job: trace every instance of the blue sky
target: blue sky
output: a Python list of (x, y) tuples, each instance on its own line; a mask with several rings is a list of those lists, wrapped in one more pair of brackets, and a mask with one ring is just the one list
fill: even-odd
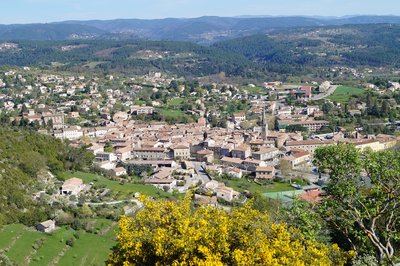
[(178, 17), (197, 17), (206, 15), (225, 16), (254, 15), (304, 15), (337, 16), (360, 14), (394, 15), (400, 13), (400, 0), (394, 0), (271, 0), (4, 0), (1, 4), (0, 24), (44, 22), (48, 22), (79, 19), (79, 20), (98, 19), (133, 18), (155, 18)]

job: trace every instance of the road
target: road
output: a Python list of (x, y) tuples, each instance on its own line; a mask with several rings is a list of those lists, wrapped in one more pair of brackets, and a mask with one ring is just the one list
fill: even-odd
[(193, 162), (194, 168), (195, 166), (195, 171), (199, 178), (200, 179), (202, 180), (202, 184), (205, 184), (212, 180), (211, 179), (206, 172), (204, 166), (205, 168), (205, 164), (201, 162)]
[(300, 171), (293, 170), (293, 174), (296, 176), (301, 176), (307, 179), (312, 183), (316, 183), (321, 180), (327, 182), (326, 181), (328, 180), (328, 176), (324, 174), (321, 175), (321, 179), (319, 177), (319, 173), (315, 172), (308, 172), (308, 173)]
[[(82, 203), (85, 204), (91, 205), (93, 206), (110, 205), (117, 205), (123, 203), (133, 203), (133, 202), (137, 204), (138, 208), (142, 208), (143, 207), (143, 203), (138, 200), (134, 199), (129, 199), (131, 200), (121, 200), (117, 201), (103, 202), (96, 203), (88, 202)], [(76, 206), (78, 203), (78, 202), (74, 202)]]
[[(293, 170), (292, 173), (292, 178), (299, 177), (301, 176), (302, 177), (307, 179), (310, 183), (314, 183), (315, 185), (318, 181), (322, 180), (322, 181), (326, 182), (328, 180), (328, 176), (324, 174), (321, 177), (321, 179), (319, 177), (319, 173), (315, 172), (305, 172)], [(282, 176), (278, 170), (278, 176)]]
[(332, 85), (334, 86), (330, 86), (330, 87), (326, 92), (315, 95), (311, 97), (311, 100), (320, 100), (324, 98), (328, 97), (334, 93), (338, 86), (339, 85)]

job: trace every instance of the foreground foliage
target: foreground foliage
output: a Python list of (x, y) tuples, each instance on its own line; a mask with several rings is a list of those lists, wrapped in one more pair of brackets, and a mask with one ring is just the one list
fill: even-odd
[(191, 208), (189, 195), (181, 202), (142, 199), (145, 207), (139, 211), (134, 217), (122, 217), (119, 223), (118, 243), (113, 252), (108, 262), (109, 265), (344, 265), (347, 255), (340, 251), (336, 245), (330, 246), (324, 245), (312, 240), (308, 240), (299, 232), (282, 224), (272, 223), (268, 214), (252, 209), (249, 203), (230, 212), (210, 207)]
[(335, 240), (339, 243), (347, 242), (347, 245), (361, 256), (365, 254), (376, 255), (378, 262), (393, 265), (398, 257), (400, 215), (400, 152), (396, 151), (373, 152), (369, 150), (362, 152), (350, 144), (324, 147), (316, 150), (315, 159), (320, 171), (325, 171), (329, 173), (331, 181), (326, 189), (327, 195), (321, 206), (321, 213), (323, 217), (342, 238)]

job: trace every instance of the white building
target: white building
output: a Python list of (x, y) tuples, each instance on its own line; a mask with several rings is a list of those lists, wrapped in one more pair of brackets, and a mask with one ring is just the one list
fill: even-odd
[(64, 129), (54, 131), (54, 136), (55, 138), (72, 140), (76, 140), (82, 137), (83, 136), (83, 132), (80, 126), (72, 126)]
[(46, 233), (50, 233), (54, 231), (56, 229), (55, 225), (55, 221), (53, 220), (48, 220), (41, 223), (40, 223), (35, 226), (38, 231)]
[(74, 177), (69, 179), (64, 182), (60, 189), (60, 194), (63, 195), (77, 195), (83, 190), (84, 186), (82, 179), (76, 178)]

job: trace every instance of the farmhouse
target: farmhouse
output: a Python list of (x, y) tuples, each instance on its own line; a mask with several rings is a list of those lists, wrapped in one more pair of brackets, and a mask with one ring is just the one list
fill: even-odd
[(46, 233), (50, 233), (54, 231), (56, 229), (55, 225), (55, 221), (53, 220), (48, 220), (41, 223), (40, 223), (35, 226), (38, 231)]
[(63, 195), (77, 195), (81, 192), (84, 187), (84, 185), (82, 179), (77, 178), (73, 177), (65, 181), (60, 189), (60, 194)]

